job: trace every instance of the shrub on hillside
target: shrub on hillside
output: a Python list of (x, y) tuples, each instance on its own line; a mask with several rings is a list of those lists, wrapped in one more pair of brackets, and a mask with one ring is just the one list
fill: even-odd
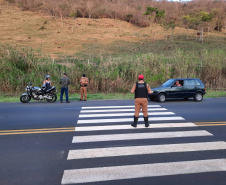
[[(208, 25), (213, 30), (221, 31), (226, 26), (225, 23), (226, 16), (225, 14), (226, 10), (226, 6), (225, 2), (221, 1), (193, 1), (186, 3), (173, 2), (165, 1), (155, 1), (149, 0), (145, 1), (135, 0), (134, 1), (128, 0), (78, 0), (74, 1), (62, 0), (61, 1), (55, 0), (43, 0), (40, 4), (40, 0), (34, 0), (30, 1), (26, 0), (10, 0), (9, 2), (18, 6), (23, 10), (42, 11), (52, 16), (64, 17), (68, 17), (72, 16), (87, 18), (106, 18), (119, 19), (125, 21), (127, 21), (139, 26), (149, 26), (150, 23), (157, 22), (164, 17), (167, 20), (171, 20), (175, 21), (176, 25), (181, 25), (184, 16), (189, 16), (193, 17), (197, 14), (204, 11), (210, 13), (214, 17), (212, 21)], [(194, 27), (194, 24), (189, 25)], [(148, 15), (150, 16), (144, 16), (144, 14)], [(183, 25), (186, 27), (188, 25)]]

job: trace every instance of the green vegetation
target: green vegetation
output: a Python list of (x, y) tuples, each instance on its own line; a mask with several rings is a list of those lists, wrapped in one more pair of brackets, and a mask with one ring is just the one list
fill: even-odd
[[(88, 96), (88, 101), (91, 100), (120, 100), (133, 99), (135, 95), (128, 93), (125, 94), (119, 93), (112, 94), (114, 93), (105, 94), (101, 93), (91, 94), (88, 93), (87, 98)], [(20, 102), (19, 97), (20, 99), (20, 95), (0, 95), (0, 102)], [(216, 91), (208, 90), (204, 98), (211, 98), (222, 97), (226, 97), (226, 91)], [(76, 94), (78, 93), (74, 94), (69, 94), (69, 97), (70, 101), (78, 101), (80, 98), (80, 94)], [(58, 92), (58, 102), (59, 100), (60, 95)], [(33, 100), (30, 101), (33, 102), (37, 102), (39, 101)], [(65, 101), (65, 96), (64, 99)]]
[[(45, 75), (49, 74), (53, 85), (60, 89), (59, 79), (65, 71), (71, 80), (70, 92), (73, 100), (77, 100), (80, 97), (73, 94), (79, 93), (79, 80), (82, 74), (86, 74), (90, 81), (88, 92), (93, 94), (91, 99), (115, 98), (117, 93), (123, 94), (125, 99), (139, 73), (145, 75), (145, 80), (153, 87), (171, 78), (186, 77), (196, 77), (201, 79), (211, 91), (215, 89), (222, 90), (223, 96), (226, 88), (226, 55), (225, 18), (224, 4), (220, 2), (202, 2), (197, 1), (186, 3), (143, 1), (133, 1), (128, 0), (116, 1), (105, 1), (97, 0), (94, 4), (92, 0), (82, 1), (55, 1), (45, 0), (43, 4), (36, 0), (29, 2), (23, 0), (19, 2), (15, 1), (9, 1), (20, 9), (10, 6), (8, 1), (4, 1), (2, 11), (1, 21), (7, 30), (1, 29), (2, 46), (0, 43), (0, 93), (4, 95), (8, 94), (18, 96), (31, 81), (34, 86), (41, 86)], [(27, 11), (23, 12), (22, 10), (44, 12), (54, 17), (44, 18)], [(118, 20), (128, 21), (136, 26), (124, 22)], [(10, 12), (17, 12), (11, 16)], [(111, 18), (101, 20), (97, 18)], [(95, 19), (82, 19), (86, 17)], [(67, 17), (77, 18), (75, 20)], [(43, 48), (38, 50), (32, 48)], [(180, 27), (186, 27), (187, 33), (185, 29)], [(8, 95), (5, 99), (10, 98)]]
[(207, 92), (205, 96), (206, 97), (212, 98), (221, 97), (226, 97), (226, 91), (224, 90), (219, 91), (207, 90)]
[[(134, 97), (134, 95), (132, 94), (127, 93), (127, 94), (118, 93), (112, 94), (114, 93), (105, 94), (101, 93), (91, 94), (88, 93), (87, 98), (89, 100), (118, 100), (133, 99)], [(0, 102), (20, 102), (20, 95), (0, 95)], [(78, 93), (74, 94), (69, 94), (69, 97), (70, 101), (78, 101), (80, 98), (80, 94), (76, 94)], [(60, 94), (59, 92), (58, 95), (58, 99), (59, 101)], [(33, 100), (30, 101), (33, 102), (37, 102), (39, 101)], [(65, 97), (64, 95), (64, 99), (65, 101)]]
[(137, 55), (147, 54), (151, 53), (167, 57), (171, 57), (173, 55), (179, 50), (185, 52), (188, 56), (189, 53), (197, 55), (197, 57), (205, 50), (210, 51), (221, 50), (226, 51), (226, 37), (222, 36), (209, 36), (205, 38), (205, 42), (202, 43), (196, 42), (196, 38), (193, 36), (189, 36), (177, 34), (174, 35), (174, 40), (172, 41), (159, 40), (153, 41), (148, 35), (146, 40), (141, 40), (140, 42), (136, 42), (116, 41), (110, 44), (106, 45), (107, 44), (94, 43), (84, 44), (83, 46), (84, 50), (76, 55), (71, 57), (91, 59), (90, 58), (101, 56), (102, 58), (107, 56), (116, 58), (120, 56)]
[(154, 7), (147, 7), (146, 12), (145, 11), (144, 15), (151, 15), (151, 17), (149, 17), (150, 20), (153, 15), (154, 12), (155, 14), (154, 21), (157, 22), (163, 18), (165, 17), (165, 10), (159, 10), (158, 8)]
[[(12, 92), (16, 94), (22, 93), (31, 80), (33, 86), (41, 86), (46, 74), (52, 75), (51, 76), (52, 85), (56, 85), (59, 90), (59, 79), (64, 72), (66, 72), (71, 80), (71, 93), (79, 93), (79, 80), (84, 72), (90, 80), (89, 89), (89, 93), (127, 93), (130, 91), (132, 84), (136, 81), (139, 74), (145, 74), (145, 79), (152, 87), (161, 83), (170, 78), (187, 77), (196, 77), (201, 79), (209, 89), (226, 89), (226, 80), (225, 76), (226, 67), (225, 63), (226, 53), (225, 45), (214, 48), (207, 44), (201, 45), (200, 49), (197, 45), (191, 42), (189, 43), (195, 45), (189, 49), (185, 43), (177, 41), (168, 44), (168, 46), (164, 45), (165, 41), (159, 41), (154, 44), (163, 52), (155, 52), (139, 53), (131, 55), (125, 54), (118, 56), (106, 56), (102, 55), (98, 57), (94, 55), (90, 58), (78, 59), (71, 59), (67, 57), (57, 61), (50, 58), (42, 58), (39, 52), (31, 49), (24, 49), (20, 50), (13, 48), (4, 46), (0, 46), (0, 78), (1, 90), (3, 93)], [(162, 47), (172, 47), (172, 49), (165, 49)], [(186, 45), (184, 50), (182, 44)]]

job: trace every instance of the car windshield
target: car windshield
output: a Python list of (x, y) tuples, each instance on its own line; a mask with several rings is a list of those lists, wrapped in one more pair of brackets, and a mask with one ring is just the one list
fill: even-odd
[(174, 81), (174, 79), (170, 79), (163, 84), (161, 85), (164, 86), (170, 86)]

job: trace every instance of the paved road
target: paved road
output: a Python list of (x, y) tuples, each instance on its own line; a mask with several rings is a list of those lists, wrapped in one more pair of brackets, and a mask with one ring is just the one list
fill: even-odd
[(34, 185), (78, 184), (82, 183), (89, 184), (143, 184), (183, 184), (188, 185), (193, 184), (206, 185), (219, 184), (225, 185), (226, 173), (226, 98), (206, 98), (200, 104), (191, 100), (186, 101), (182, 100), (177, 101), (173, 100), (160, 104), (156, 102), (149, 102), (150, 128), (144, 128), (141, 117), (139, 126), (136, 130), (129, 126), (133, 112), (133, 100), (117, 101), (100, 101), (72, 102), (68, 104), (36, 102), (26, 104), (16, 103), (0, 103), (0, 185)]

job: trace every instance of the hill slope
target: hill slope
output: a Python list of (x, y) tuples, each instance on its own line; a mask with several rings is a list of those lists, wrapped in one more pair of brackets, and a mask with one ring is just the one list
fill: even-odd
[[(10, 44), (18, 47), (25, 46), (31, 47), (35, 49), (41, 49), (42, 53), (46, 55), (50, 55), (52, 57), (58, 57), (64, 55), (74, 56), (75, 55), (94, 55), (96, 56), (101, 54), (129, 53), (133, 52), (137, 53), (142, 52), (149, 52), (156, 48), (155, 46), (152, 48), (147, 49), (153, 41), (153, 39), (158, 40), (165, 40), (167, 34), (168, 36), (171, 32), (166, 32), (158, 25), (152, 25), (152, 28), (139, 28), (127, 22), (119, 21), (120, 20), (106, 19), (60, 19), (33, 12), (23, 11), (15, 7), (2, 3), (0, 9), (0, 20), (1, 24), (0, 35), (1, 44)], [(186, 35), (186, 30), (182, 28), (175, 28), (175, 35)], [(189, 30), (189, 35), (194, 35), (194, 30)]]

